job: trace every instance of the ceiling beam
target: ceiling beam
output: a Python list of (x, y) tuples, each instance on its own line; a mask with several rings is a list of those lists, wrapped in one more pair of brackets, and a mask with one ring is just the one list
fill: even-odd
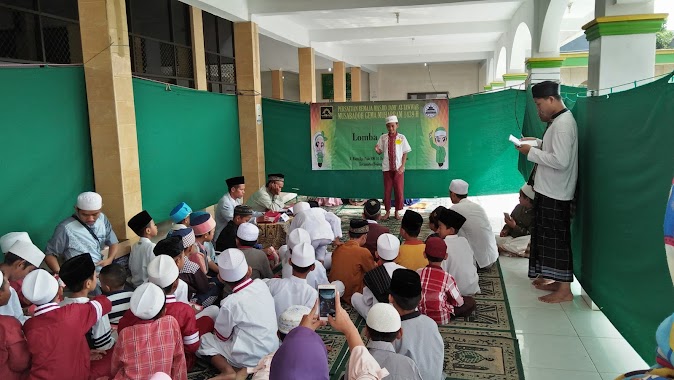
[(331, 1), (303, 0), (248, 0), (248, 7), (251, 14), (266, 15), (281, 15), (285, 14), (318, 11), (326, 11), (358, 9), (399, 7), (402, 8), (417, 7), (444, 6), (452, 4), (486, 4), (495, 3), (512, 2), (515, 0), (335, 0)]
[(487, 59), (490, 53), (482, 52), (478, 52), (474, 53), (456, 53), (434, 54), (429, 54), (421, 56), (415, 55), (366, 56), (357, 57), (361, 65), (370, 65), (401, 64), (418, 63), (449, 62), (472, 61), (478, 61)]
[(353, 61), (364, 55), (369, 57), (399, 55), (406, 56), (421, 56), (437, 54), (468, 53), (492, 52), (496, 47), (495, 42), (475, 42), (477, 43), (449, 44), (441, 44), (417, 46), (407, 44), (403, 46), (400, 44), (384, 44), (348, 45), (344, 46), (343, 51), (344, 57), (349, 59), (351, 56)]
[(335, 42), (351, 40), (393, 38), (423, 36), (433, 36), (449, 34), (490, 33), (497, 33), (506, 32), (509, 27), (509, 21), (476, 22), (445, 23), (439, 24), (411, 25), (402, 25), (379, 27), (353, 28), (325, 29), (310, 30), (309, 35), (311, 40), (317, 42)]

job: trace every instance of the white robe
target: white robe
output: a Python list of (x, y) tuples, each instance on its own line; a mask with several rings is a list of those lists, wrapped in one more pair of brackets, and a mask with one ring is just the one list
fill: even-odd
[(460, 202), (452, 206), (451, 209), (457, 212), (466, 218), (466, 221), (459, 231), (457, 236), (462, 236), (467, 239), (472, 249), (475, 260), (480, 268), (484, 268), (490, 266), (497, 260), (499, 256), (491, 225), (485, 211), (481, 206), (466, 199), (462, 199)]

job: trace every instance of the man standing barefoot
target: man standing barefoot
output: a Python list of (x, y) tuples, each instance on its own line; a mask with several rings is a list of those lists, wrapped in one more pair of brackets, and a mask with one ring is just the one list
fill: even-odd
[(535, 163), (529, 181), (535, 190), (534, 209), (534, 221), (531, 236), (531, 247), (528, 274), (530, 278), (537, 277), (532, 284), (540, 289), (553, 292), (538, 299), (543, 302), (556, 303), (573, 300), (570, 285), (573, 280), (573, 267), (570, 231), (571, 205), (576, 187), (578, 166), (577, 122), (561, 100), (558, 83), (547, 81), (532, 86), (532, 94), (538, 110), (539, 118), (548, 124), (542, 140), (527, 137), (522, 140), (537, 140), (537, 148), (523, 143), (517, 150), (526, 156), (528, 160)]
[(382, 168), (384, 179), (384, 208), (386, 212), (383, 219), (388, 219), (390, 215), (391, 199), (391, 192), (393, 189), (395, 196), (395, 219), (402, 219), (398, 212), (403, 209), (404, 197), (403, 193), (404, 185), (404, 173), (407, 156), (411, 148), (405, 136), (397, 132), (398, 126), (398, 120), (397, 116), (393, 115), (386, 118), (386, 126), (388, 133), (381, 135), (375, 147), (376, 154), (383, 154)]

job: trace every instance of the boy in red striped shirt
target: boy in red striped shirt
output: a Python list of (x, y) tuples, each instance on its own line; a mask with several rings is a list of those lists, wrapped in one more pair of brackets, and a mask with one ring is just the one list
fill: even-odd
[(418, 272), (421, 278), (422, 296), (419, 305), (419, 310), (439, 324), (448, 324), (452, 316), (460, 317), (470, 315), (476, 307), (475, 299), (468, 296), (462, 297), (453, 276), (445, 271), (440, 264), (447, 258), (447, 247), (445, 242), (439, 237), (432, 237), (427, 240), (424, 255), (429, 260), (429, 265), (419, 270)]

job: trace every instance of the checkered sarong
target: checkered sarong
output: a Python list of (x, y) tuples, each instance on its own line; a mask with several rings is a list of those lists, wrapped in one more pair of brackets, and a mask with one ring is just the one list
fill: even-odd
[(573, 282), (573, 266), (571, 246), (570, 225), (571, 214), (570, 210), (572, 201), (562, 201), (547, 197), (537, 192), (534, 201), (534, 217), (531, 235), (531, 242), (528, 277), (534, 278), (539, 275), (545, 278), (563, 282)]

